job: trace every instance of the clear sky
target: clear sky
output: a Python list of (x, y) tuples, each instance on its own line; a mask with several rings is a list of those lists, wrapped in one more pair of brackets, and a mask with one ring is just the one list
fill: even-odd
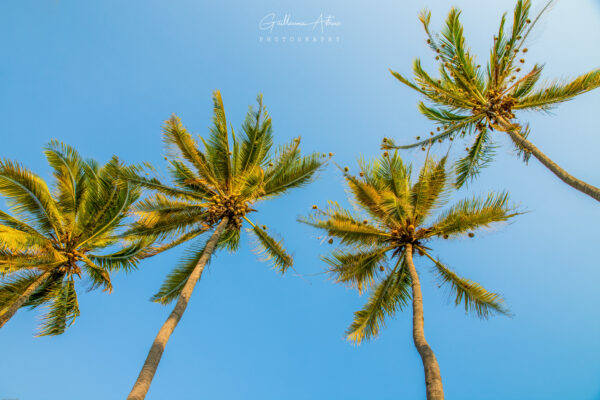
[[(502, 11), (511, 11), (514, 1), (389, 1), (351, 2), (339, 0), (179, 1), (9, 1), (0, 3), (0, 79), (1, 157), (16, 159), (49, 179), (49, 171), (40, 149), (55, 137), (104, 162), (114, 153), (127, 162), (149, 161), (163, 168), (160, 126), (174, 112), (194, 132), (206, 133), (210, 122), (211, 90), (221, 89), (230, 121), (239, 128), (248, 106), (260, 91), (272, 116), (276, 140), (281, 144), (300, 134), (304, 151), (335, 151), (335, 161), (355, 169), (357, 156), (376, 157), (382, 136), (391, 136), (405, 141), (432, 128), (416, 109), (417, 95), (390, 76), (388, 68), (409, 74), (413, 57), (420, 56), (428, 67), (433, 62), (416, 15), (423, 5), (433, 10), (432, 27), (438, 28), (452, 5), (462, 8), (467, 39), (484, 62)], [(294, 221), (328, 199), (346, 202), (339, 171), (329, 167), (317, 183), (260, 207), (259, 221), (279, 233), (295, 256), (297, 272), (281, 277), (253, 254), (247, 237), (237, 255), (218, 254), (196, 288), (187, 312), (168, 345), (147, 399), (275, 400), (338, 399), (425, 399), (422, 365), (411, 340), (410, 310), (396, 316), (376, 341), (356, 347), (343, 339), (343, 332), (366, 298), (317, 274), (325, 269), (318, 257), (331, 249), (317, 239), (318, 233)], [(533, 159), (527, 167), (506, 146), (499, 148), (497, 159), (468, 190), (478, 194), (493, 189), (509, 189), (514, 201), (530, 211), (510, 224), (465, 240), (433, 244), (436, 255), (460, 273), (504, 295), (515, 317), (481, 321), (454, 307), (443, 289), (438, 289), (425, 260), (416, 260), (423, 277), (426, 333), (440, 363), (448, 400), (600, 400), (600, 266), (597, 260), (600, 214), (598, 203), (563, 184)], [(0, 397), (24, 400), (124, 399), (135, 379), (155, 334), (171, 309), (147, 301), (183, 251), (177, 249), (143, 262), (135, 273), (115, 275), (113, 294), (80, 292), (81, 318), (61, 337), (33, 338), (40, 313), (21, 310), (0, 332)], [(600, 66), (600, 2), (596, 0), (561, 0), (543, 19), (530, 42), (526, 65), (546, 61), (545, 77), (568, 77)], [(531, 123), (533, 141), (567, 171), (598, 186), (600, 182), (599, 90), (561, 106), (551, 115), (518, 115)], [(313, 21), (323, 12), (342, 24), (325, 30), (332, 43), (268, 43), (258, 21), (273, 11), (281, 19), (287, 12), (294, 21)], [(309, 27), (275, 28), (271, 36), (312, 35)], [(406, 152), (406, 159), (422, 162), (421, 152)]]

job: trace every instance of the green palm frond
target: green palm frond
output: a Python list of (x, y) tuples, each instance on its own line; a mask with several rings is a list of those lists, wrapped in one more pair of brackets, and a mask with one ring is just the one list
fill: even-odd
[(299, 218), (299, 222), (318, 228), (325, 230), (329, 236), (339, 238), (343, 244), (354, 245), (352, 244), (374, 245), (382, 243), (390, 238), (390, 235), (369, 223), (366, 224), (350, 212), (334, 202), (329, 202), (329, 207), (323, 211), (318, 211), (306, 218), (304, 217)]
[(48, 162), (54, 171), (53, 173), (56, 180), (55, 188), (57, 192), (57, 204), (62, 210), (62, 214), (73, 214), (71, 223), (75, 222), (73, 217), (79, 206), (86, 186), (83, 181), (86, 177), (83, 165), (84, 163), (77, 151), (73, 147), (57, 141), (53, 139), (45, 148), (45, 152)]
[(464, 157), (457, 161), (455, 168), (456, 168), (456, 186), (459, 188), (463, 186), (466, 182), (472, 180), (480, 173), (481, 169), (487, 166), (493, 159), (496, 147), (493, 143), (487, 129), (483, 129), (477, 136), (475, 140)]
[(282, 274), (286, 272), (287, 269), (293, 265), (293, 259), (286, 251), (283, 246), (282, 242), (275, 239), (267, 233), (264, 229), (248, 220), (247, 221), (251, 224), (252, 228), (247, 230), (253, 233), (256, 239), (256, 252), (261, 255), (264, 261), (270, 261)]
[(20, 270), (15, 273), (9, 274), (0, 280), (0, 315), (28, 288), (42, 275), (39, 271), (25, 270)]
[(130, 166), (121, 168), (121, 177), (125, 180), (146, 189), (152, 190), (165, 195), (185, 200), (202, 200), (206, 197), (203, 192), (199, 193), (183, 188), (172, 187), (161, 182), (158, 178), (146, 176), (144, 175), (150, 175), (150, 171), (154, 170), (148, 165), (143, 166)]
[(302, 157), (297, 156), (290, 162), (285, 164), (269, 177), (264, 184), (264, 197), (271, 197), (280, 195), (291, 189), (301, 187), (311, 182), (315, 178), (315, 174), (322, 168), (327, 160), (322, 157), (322, 155), (317, 153)]
[(360, 294), (364, 290), (370, 288), (378, 274), (377, 270), (386, 263), (386, 253), (394, 247), (379, 247), (363, 249), (351, 252), (340, 250), (333, 251), (331, 255), (321, 258), (330, 266), (329, 273), (336, 282), (348, 284), (352, 287), (357, 288)]
[(22, 218), (25, 223), (34, 225), (44, 232), (54, 234), (58, 236), (62, 233), (62, 220), (56, 204), (45, 182), (40, 178), (25, 168), (18, 164), (8, 160), (0, 161), (0, 194), (4, 195), (11, 210)]
[(198, 263), (204, 251), (206, 244), (204, 240), (199, 240), (194, 243), (185, 251), (184, 255), (177, 265), (167, 276), (157, 293), (152, 296), (151, 301), (167, 305), (178, 297), (192, 272)]
[(238, 174), (263, 164), (267, 158), (273, 144), (272, 123), (270, 118), (262, 102), (262, 95), (258, 95), (257, 100), (258, 106), (256, 112), (251, 106), (242, 127), (244, 133), (240, 140), (240, 145), (239, 156), (235, 158), (239, 161), (239, 166), (236, 171)]
[(475, 197), (459, 201), (454, 205), (440, 215), (436, 221), (432, 224), (433, 228), (430, 234), (439, 236), (446, 235), (450, 237), (459, 235), (463, 235), (472, 230), (489, 227), (493, 223), (504, 222), (520, 214), (515, 207), (509, 204), (509, 196), (507, 192), (501, 192), (499, 193), (491, 193), (486, 197)]
[(484, 287), (473, 281), (460, 277), (453, 271), (434, 258), (422, 249), (421, 250), (434, 264), (442, 284), (450, 284), (452, 292), (456, 295), (454, 302), (456, 306), (464, 302), (465, 313), (474, 312), (479, 318), (487, 318), (494, 313), (509, 315), (508, 310), (504, 308), (502, 298), (499, 294), (487, 291)]
[(89, 258), (84, 256), (82, 258), (85, 265), (86, 275), (90, 278), (91, 284), (88, 290), (93, 290), (101, 287), (104, 291), (112, 292), (113, 287), (108, 270), (96, 264)]
[(142, 238), (144, 239), (136, 240), (110, 254), (98, 255), (90, 254), (89, 259), (94, 263), (98, 265), (103, 269), (107, 271), (113, 271), (122, 270), (128, 272), (136, 268), (139, 261), (145, 257), (150, 248), (152, 241), (147, 238)]
[(365, 305), (362, 310), (355, 312), (354, 316), (354, 320), (347, 330), (346, 333), (348, 339), (358, 344), (362, 342), (376, 337), (385, 323), (385, 317), (393, 316), (396, 312), (404, 308), (407, 304), (411, 297), (410, 290), (410, 278), (406, 268), (397, 266), (393, 271), (376, 286), (368, 301)]
[(73, 324), (75, 320), (80, 314), (76, 291), (74, 281), (70, 279), (65, 281), (53, 295), (53, 300), (48, 308), (48, 312), (45, 314), (37, 336), (52, 336), (64, 333), (67, 327)]
[[(175, 148), (178, 151), (170, 153), (175, 158), (180, 154), (184, 159), (195, 167), (203, 180), (218, 190), (220, 186), (213, 169), (206, 157), (198, 148), (198, 144), (183, 126), (179, 117), (173, 115), (169, 120), (165, 121), (163, 128), (163, 140), (169, 149)], [(148, 187), (151, 189), (160, 190), (160, 187)]]
[(228, 191), (233, 175), (231, 163), (231, 150), (229, 144), (229, 134), (227, 128), (227, 123), (222, 98), (218, 90), (213, 93), (213, 125), (210, 130), (209, 140), (205, 144), (208, 159), (217, 180), (224, 183)]
[(514, 108), (517, 109), (531, 109), (548, 110), (558, 103), (564, 102), (570, 100), (579, 95), (600, 87), (600, 69), (595, 69), (576, 78), (568, 82), (555, 81), (551, 83), (543, 85), (534, 92), (520, 99)]
[(448, 174), (445, 167), (446, 157), (438, 161), (428, 158), (425, 162), (419, 173), (418, 179), (411, 189), (411, 202), (414, 214), (413, 219), (418, 223), (422, 222), (429, 215), (431, 211), (444, 204), (447, 199), (448, 184)]

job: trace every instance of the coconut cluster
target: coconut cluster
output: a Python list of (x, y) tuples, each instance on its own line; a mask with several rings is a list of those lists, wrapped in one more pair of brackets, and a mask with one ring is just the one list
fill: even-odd
[(516, 102), (515, 98), (506, 95), (502, 95), (502, 91), (490, 90), (487, 95), (487, 103), (485, 104), (474, 107), (473, 111), (476, 113), (483, 112), (493, 121), (497, 121), (499, 117), (509, 120), (513, 119), (515, 116), (512, 110)]
[(229, 217), (229, 224), (235, 227), (236, 229), (240, 229), (242, 225), (242, 218), (251, 210), (248, 204), (237, 197), (233, 195), (225, 195), (223, 196), (215, 196), (211, 198), (210, 203), (207, 209), (208, 216), (207, 221), (210, 224), (215, 224), (226, 216)]
[(66, 250), (62, 253), (67, 259), (58, 269), (59, 272), (66, 273), (75, 274), (81, 276), (81, 270), (77, 263), (78, 261), (82, 259), (83, 254), (75, 250)]

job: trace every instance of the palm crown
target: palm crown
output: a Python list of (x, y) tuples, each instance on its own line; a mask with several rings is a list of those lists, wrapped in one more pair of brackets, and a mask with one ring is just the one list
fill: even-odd
[(119, 245), (118, 231), (127, 215), (129, 209), (139, 196), (139, 190), (131, 185), (118, 181), (117, 169), (121, 166), (115, 157), (102, 167), (92, 160), (83, 160), (73, 148), (53, 140), (45, 149), (47, 159), (54, 172), (55, 184), (52, 192), (44, 180), (17, 163), (6, 160), (0, 161), (0, 191), (6, 198), (12, 215), (0, 210), (0, 318), (3, 325), (21, 306), (34, 308), (44, 304), (49, 304), (40, 329), (40, 335), (55, 335), (63, 333), (80, 313), (76, 293), (76, 280), (85, 278), (90, 284), (90, 289), (99, 288), (111, 291), (112, 287), (109, 273), (117, 269), (133, 269), (144, 250), (145, 242), (133, 242), (126, 245)]
[(419, 103), (419, 111), (438, 125), (437, 131), (426, 137), (417, 136), (417, 142), (409, 145), (396, 145), (392, 139), (384, 138), (382, 145), (383, 149), (417, 147), (471, 135), (476, 137), (467, 149), (467, 154), (457, 162), (457, 185), (461, 185), (478, 174), (481, 168), (492, 160), (495, 148), (490, 132), (497, 130), (509, 133), (518, 153), (527, 161), (533, 149), (525, 140), (529, 132), (528, 127), (515, 120), (514, 112), (520, 110), (547, 111), (557, 104), (600, 86), (600, 68), (566, 82), (556, 80), (538, 85), (544, 65), (536, 64), (528, 71), (522, 71), (528, 49), (524, 47), (529, 34), (543, 12), (551, 5), (550, 1), (533, 20), (528, 19), (531, 6), (530, 0), (519, 0), (514, 10), (512, 28), (506, 28), (506, 14), (502, 17), (499, 29), (494, 38), (487, 67), (482, 69), (465, 43), (462, 26), (459, 20), (460, 11), (455, 9), (450, 11), (441, 35), (435, 35), (429, 30), (430, 12), (426, 10), (419, 16), (426, 32), (428, 45), (436, 53), (435, 58), (439, 63), (439, 77), (435, 78), (424, 70), (419, 59), (414, 60), (413, 71), (415, 80), (411, 81), (395, 71), (391, 72), (398, 80), (424, 95), (430, 105)]
[(504, 193), (490, 194), (484, 198), (475, 198), (459, 201), (434, 218), (433, 212), (445, 204), (450, 193), (449, 175), (445, 167), (446, 158), (436, 162), (428, 158), (418, 175), (416, 183), (411, 181), (411, 165), (405, 165), (397, 153), (389, 155), (386, 151), (382, 158), (369, 163), (361, 162), (359, 177), (344, 173), (355, 211), (348, 210), (333, 202), (324, 210), (319, 210), (301, 221), (326, 231), (331, 243), (338, 238), (342, 246), (323, 259), (330, 265), (329, 272), (336, 281), (357, 288), (360, 292), (371, 289), (371, 296), (363, 309), (355, 313), (354, 321), (347, 331), (348, 338), (357, 342), (372, 338), (378, 334), (386, 316), (391, 316), (406, 305), (410, 299), (411, 276), (406, 263), (407, 250), (414, 251), (432, 261), (442, 283), (449, 284), (456, 295), (455, 300), (456, 304), (464, 303), (465, 311), (474, 311), (479, 317), (486, 317), (491, 313), (506, 313), (499, 295), (487, 291), (477, 283), (460, 277), (431, 254), (430, 242), (438, 238), (449, 239), (474, 235), (473, 230), (487, 227), (498, 222), (506, 221), (517, 214), (508, 204), (508, 195)]
[[(139, 202), (135, 209), (139, 217), (128, 232), (129, 235), (157, 239), (163, 244), (154, 248), (150, 253), (155, 254), (200, 236), (213, 228), (224, 218), (228, 219), (227, 226), (219, 240), (219, 246), (234, 250), (238, 247), (241, 227), (245, 221), (257, 242), (258, 250), (283, 272), (293, 264), (293, 259), (284, 249), (282, 243), (268, 234), (266, 227), (250, 220), (248, 214), (257, 211), (253, 208), (256, 203), (284, 194), (289, 190), (308, 184), (329, 157), (324, 154), (313, 154), (301, 156), (299, 148), (300, 138), (296, 138), (288, 145), (273, 151), (273, 140), (271, 120), (262, 103), (262, 96), (258, 97), (258, 107), (255, 111), (251, 106), (242, 126), (242, 132), (238, 138), (232, 128), (228, 129), (220, 91), (215, 91), (213, 97), (214, 109), (213, 124), (207, 141), (200, 137), (203, 149), (182, 125), (180, 119), (175, 116), (166, 121), (163, 132), (163, 138), (169, 152), (167, 159), (173, 186), (167, 185), (158, 179), (144, 176), (139, 168), (134, 167), (126, 170), (126, 178), (156, 192), (153, 196)], [(171, 272), (160, 290), (152, 299), (162, 303), (168, 303), (177, 297), (203, 252), (203, 244), (192, 246), (188, 254), (180, 265)]]

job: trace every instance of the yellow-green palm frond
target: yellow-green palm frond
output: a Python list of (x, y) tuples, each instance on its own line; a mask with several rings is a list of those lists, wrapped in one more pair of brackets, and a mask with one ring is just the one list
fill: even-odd
[(300, 143), (300, 138), (296, 138), (297, 144), (290, 146), (279, 155), (276, 159), (276, 163), (272, 169), (268, 170), (265, 178), (264, 189), (264, 197), (272, 197), (284, 194), (288, 190), (301, 187), (306, 185), (314, 180), (318, 171), (324, 166), (328, 159), (317, 153), (315, 153), (305, 156), (301, 156), (299, 151), (296, 146)]
[(373, 226), (370, 221), (365, 222), (348, 210), (345, 209), (335, 202), (329, 202), (329, 206), (323, 211), (318, 211), (307, 217), (303, 217), (299, 218), (299, 222), (321, 229), (325, 230), (330, 237), (340, 239), (342, 244), (353, 245), (359, 244), (366, 245), (376, 245), (381, 244), (390, 239), (390, 235), (376, 226)]
[(162, 182), (156, 177), (151, 177), (150, 175), (154, 170), (150, 165), (146, 164), (144, 165), (136, 165), (124, 167), (120, 169), (121, 178), (145, 189), (152, 190), (162, 194), (184, 200), (204, 200), (206, 196), (204, 192), (197, 192), (190, 190), (186, 187), (181, 188), (170, 186)]
[(374, 289), (369, 299), (363, 308), (359, 311), (355, 312), (353, 321), (347, 330), (346, 333), (348, 339), (358, 344), (362, 342), (376, 337), (385, 323), (385, 318), (392, 316), (398, 311), (404, 308), (407, 304), (411, 297), (410, 288), (410, 277), (401, 260), (399, 261), (400, 267), (398, 265), (383, 279), (378, 284)]
[(231, 160), (231, 151), (229, 143), (229, 133), (227, 127), (227, 123), (221, 93), (217, 90), (213, 92), (213, 126), (211, 127), (208, 141), (204, 142), (207, 158), (217, 180), (223, 184), (227, 191), (231, 189), (230, 187), (233, 175)]
[(236, 173), (241, 174), (258, 166), (263, 166), (268, 158), (271, 149), (273, 145), (272, 122), (263, 104), (262, 95), (258, 95), (257, 100), (258, 106), (255, 111), (251, 106), (242, 125), (243, 134), (240, 138), (239, 142), (239, 152), (235, 157), (237, 165)]
[[(207, 160), (205, 155), (199, 150), (199, 144), (189, 133), (182, 124), (180, 119), (174, 115), (166, 121), (163, 127), (163, 140), (167, 147), (168, 152), (172, 159), (176, 159), (180, 156), (186, 161), (194, 166), (201, 178), (211, 186), (217, 188), (221, 188), (220, 184), (209, 161)], [(159, 191), (159, 187), (151, 188)]]
[(25, 224), (33, 225), (36, 229), (41, 231), (45, 234), (52, 234), (59, 236), (62, 232), (62, 219), (56, 203), (43, 179), (34, 174), (30, 171), (17, 163), (8, 160), (4, 160), (0, 162), (0, 193), (5, 197), (9, 207), (13, 213), (17, 214)]
[(486, 167), (493, 159), (496, 147), (492, 141), (490, 132), (484, 127), (477, 135), (465, 156), (456, 162), (455, 166), (456, 172), (456, 185), (458, 189), (465, 183), (474, 179), (478, 176), (482, 168)]
[(131, 208), (141, 195), (140, 191), (137, 186), (127, 182), (123, 185), (119, 184), (118, 159), (114, 158), (99, 171), (95, 184), (88, 189), (89, 196), (82, 206), (78, 216), (76, 231), (79, 238), (78, 247), (94, 242), (101, 242), (110, 237), (115, 237), (115, 231), (121, 227)]
[(254, 201), (261, 198), (265, 193), (264, 189), (265, 175), (264, 169), (258, 166), (255, 166), (250, 169), (248, 169), (243, 173), (237, 176), (234, 182), (235, 190), (240, 197), (249, 201)]
[(377, 188), (363, 181), (348, 173), (344, 173), (344, 177), (346, 181), (350, 195), (350, 199), (352, 203), (370, 215), (374, 219), (383, 224), (387, 224), (391, 222), (389, 216), (382, 207), (382, 199)]
[(146, 258), (148, 251), (149, 253), (153, 238), (142, 238), (144, 239), (134, 240), (111, 253), (98, 255), (92, 254), (89, 255), (89, 260), (103, 269), (107, 271), (111, 271), (123, 270), (127, 272), (135, 268), (141, 259)]
[(287, 269), (293, 265), (293, 258), (286, 251), (281, 240), (276, 239), (267, 233), (265, 229), (263, 229), (258, 225), (247, 220), (251, 225), (252, 228), (247, 230), (255, 235), (256, 243), (256, 253), (260, 255), (263, 261), (268, 261), (272, 263), (274, 267), (278, 269), (281, 274), (285, 273)]
[(203, 239), (199, 239), (192, 244), (185, 252), (178, 264), (167, 276), (161, 286), (158, 292), (152, 296), (151, 301), (166, 305), (172, 301), (177, 299), (189, 277), (196, 266), (205, 250), (206, 244)]
[(514, 108), (517, 109), (526, 109), (549, 110), (556, 104), (570, 100), (579, 95), (600, 87), (600, 69), (595, 69), (576, 78), (568, 82), (556, 81), (543, 85), (532, 93), (519, 99)]
[(416, 224), (420, 224), (429, 216), (432, 211), (441, 206), (447, 201), (448, 192), (450, 188), (448, 184), (448, 175), (445, 164), (447, 158), (445, 157), (438, 161), (428, 158), (425, 162), (419, 173), (418, 179), (411, 189), (411, 202), (414, 214), (412, 219)]
[(45, 154), (49, 164), (53, 169), (53, 174), (55, 178), (55, 186), (57, 205), (61, 210), (62, 215), (66, 218), (70, 219), (70, 224), (74, 223), (75, 215), (81, 203), (86, 186), (84, 181), (86, 178), (84, 162), (78, 153), (73, 147), (55, 140), (51, 140), (45, 148)]
[(173, 159), (169, 160), (169, 171), (172, 179), (177, 186), (195, 194), (197, 198), (199, 196), (206, 197), (212, 196), (218, 193), (218, 189), (214, 187), (205, 179), (194, 173), (184, 162)]
[(471, 280), (460, 277), (453, 271), (434, 258), (421, 248), (421, 251), (434, 263), (437, 273), (442, 285), (449, 284), (455, 297), (454, 301), (457, 306), (463, 302), (466, 313), (472, 312), (481, 318), (487, 318), (492, 314), (496, 313), (505, 315), (509, 315), (509, 311), (504, 307), (502, 298), (498, 293), (489, 292), (481, 285)]
[(89, 257), (83, 256), (82, 258), (87, 278), (90, 280), (90, 285), (89, 290), (93, 290), (101, 287), (104, 291), (112, 292), (113, 287), (108, 270), (103, 265), (102, 267), (93, 262)]
[(44, 316), (37, 336), (52, 336), (64, 333), (67, 327), (73, 324), (75, 320), (80, 314), (77, 296), (73, 279), (67, 279), (55, 291), (52, 295), (52, 302), (48, 305), (48, 310)]
[[(0, 281), (0, 315), (29, 287), (38, 279), (42, 277), (42, 271), (22, 269), (6, 276)], [(49, 279), (45, 280), (49, 282)]]
[(451, 207), (443, 212), (432, 225), (431, 235), (444, 236), (450, 237), (464, 235), (473, 230), (490, 227), (493, 223), (505, 222), (521, 213), (516, 211), (516, 207), (510, 204), (508, 192), (501, 192), (499, 193), (491, 193), (484, 197), (475, 197), (459, 201)]
[(346, 284), (357, 289), (361, 293), (371, 287), (378, 274), (378, 269), (386, 264), (387, 258), (385, 254), (393, 248), (392, 247), (372, 247), (362, 248), (356, 251), (336, 250), (329, 255), (322, 258), (330, 267), (329, 272), (332, 278), (338, 283)]

